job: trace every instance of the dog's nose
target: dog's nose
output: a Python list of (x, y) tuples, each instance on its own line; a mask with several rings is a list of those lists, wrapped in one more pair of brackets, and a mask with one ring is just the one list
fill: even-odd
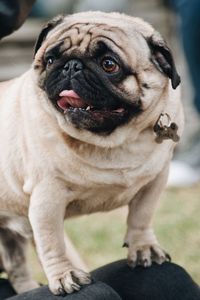
[(83, 69), (83, 65), (81, 61), (77, 59), (71, 59), (73, 60), (69, 60), (65, 65), (63, 71), (63, 75), (66, 76), (71, 76), (71, 77), (73, 76), (77, 73)]

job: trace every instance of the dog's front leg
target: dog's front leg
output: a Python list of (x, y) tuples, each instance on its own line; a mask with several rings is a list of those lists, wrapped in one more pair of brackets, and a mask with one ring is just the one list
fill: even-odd
[(40, 259), (49, 282), (50, 290), (56, 295), (67, 293), (71, 293), (74, 291), (79, 290), (81, 285), (90, 283), (90, 275), (80, 270), (73, 267), (68, 260), (65, 246), (63, 228), (64, 217), (66, 208), (70, 200), (70, 193), (62, 181), (47, 179), (38, 184), (33, 191), (30, 202), (29, 214), (30, 222), (32, 226), (36, 246)]
[(132, 267), (138, 265), (142, 265), (145, 267), (151, 266), (152, 262), (154, 261), (160, 264), (169, 259), (169, 255), (161, 248), (154, 233), (152, 226), (152, 218), (159, 198), (165, 186), (168, 175), (168, 166), (149, 184), (142, 189), (138, 193), (134, 198), (129, 205), (129, 212), (127, 222), (128, 227), (124, 242), (124, 246), (128, 247), (128, 264)]

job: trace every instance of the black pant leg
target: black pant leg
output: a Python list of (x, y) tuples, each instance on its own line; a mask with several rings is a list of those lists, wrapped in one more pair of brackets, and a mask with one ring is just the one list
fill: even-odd
[(8, 282), (8, 281), (5, 280), (4, 282), (1, 282), (3, 287), (3, 290), (0, 289), (0, 300), (5, 300), (3, 299), (12, 300), (58, 300), (58, 299), (62, 300), (66, 299), (67, 300), (122, 300), (112, 288), (101, 282), (96, 282), (87, 286), (85, 286), (78, 292), (71, 294), (63, 296), (54, 296), (49, 290), (47, 286), (44, 286), (40, 288), (38, 288), (29, 292), (18, 295), (15, 296), (10, 298), (11, 297), (8, 297), (13, 295), (13, 291), (11, 287)]
[(187, 272), (181, 267), (172, 263), (165, 263), (161, 265), (154, 264), (149, 268), (138, 267), (131, 269), (127, 266), (126, 261), (122, 260), (123, 261), (114, 262), (98, 269), (92, 272), (93, 279), (103, 282), (110, 286), (120, 295), (123, 300), (200, 300), (200, 289)]
[(6, 299), (16, 294), (14, 290), (10, 284), (8, 280), (4, 279), (0, 279), (0, 300)]
[[(92, 276), (97, 282), (83, 288), (77, 293), (63, 297), (62, 299), (73, 300), (99, 300), (97, 299), (106, 300), (143, 300), (200, 300), (200, 289), (185, 270), (180, 266), (170, 263), (165, 263), (162, 265), (153, 264), (151, 268), (138, 267), (134, 269), (130, 269), (127, 265), (125, 260), (115, 262), (102, 267), (92, 272)], [(58, 297), (51, 294), (47, 287), (43, 287), (11, 298), (13, 300), (58, 300)], [(7, 289), (9, 293), (11, 288), (7, 281), (1, 282), (0, 280), (0, 287), (2, 282), (3, 290), (0, 288), (0, 300), (6, 299), (5, 294), (3, 299), (1, 293)], [(11, 294), (7, 293), (8, 297)]]

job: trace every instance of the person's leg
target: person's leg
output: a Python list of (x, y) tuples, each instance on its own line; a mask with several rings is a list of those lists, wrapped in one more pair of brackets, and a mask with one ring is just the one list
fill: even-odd
[[(112, 288), (101, 282), (96, 282), (92, 284), (85, 286), (78, 292), (71, 294), (60, 296), (56, 296), (52, 294), (47, 286), (43, 286), (43, 287), (32, 290), (32, 291), (17, 295), (15, 293), (14, 291), (7, 280), (1, 279), (0, 282), (0, 300), (6, 300), (4, 299), (11, 300), (59, 300), (57, 299), (68, 300), (122, 300)], [(10, 297), (14, 295), (16, 296), (12, 297)]]
[[(200, 79), (200, 29), (199, 31), (200, 23), (200, 0), (169, 0), (172, 6), (180, 17), (180, 31), (182, 39), (184, 51), (188, 67), (190, 72), (194, 95), (194, 108), (200, 117), (200, 87), (199, 83)], [(193, 121), (190, 116), (188, 120), (188, 113), (191, 113), (186, 108), (186, 132), (188, 124), (190, 129), (190, 133), (184, 147), (179, 149), (176, 153), (176, 159), (171, 164), (168, 183), (169, 187), (179, 187), (192, 186), (200, 182), (200, 123), (195, 120), (195, 126), (191, 125)], [(187, 87), (188, 83), (182, 83)], [(190, 120), (190, 126), (188, 123)]]
[(183, 42), (184, 49), (187, 60), (191, 75), (193, 85), (194, 85), (195, 98), (194, 101), (195, 106), (200, 114), (200, 87), (199, 83), (200, 77), (200, 54), (199, 56), (200, 48), (200, 29), (199, 31), (200, 23), (200, 0), (173, 0), (177, 11), (180, 16), (181, 20), (181, 30)]
[(15, 295), (16, 295), (16, 294), (14, 290), (8, 280), (4, 279), (0, 279), (0, 300), (6, 299)]
[[(180, 266), (170, 263), (165, 263), (161, 265), (154, 264), (149, 268), (137, 267), (133, 269), (127, 266), (126, 260), (118, 261), (102, 267), (92, 272), (92, 276), (97, 282), (90, 285), (86, 286), (76, 293), (62, 297), (62, 299), (71, 300), (99, 300), (97, 299), (106, 300), (153, 300), (200, 300), (200, 289), (187, 272)], [(41, 288), (8, 299), (10, 300), (58, 300), (58, 296), (53, 296), (47, 287), (42, 287)], [(13, 291), (6, 281), (4, 284), (4, 291), (7, 289), (7, 296), (12, 295)], [(2, 291), (0, 284), (0, 300), (7, 299), (4, 293), (4, 297), (1, 295)]]
[(181, 267), (172, 263), (167, 262), (161, 265), (153, 264), (150, 268), (138, 267), (131, 269), (127, 265), (126, 260), (121, 260), (123, 261), (114, 262), (98, 269), (92, 272), (92, 277), (96, 280), (104, 282), (115, 290), (120, 296), (124, 300), (173, 300), (200, 300), (200, 289), (185, 270)]

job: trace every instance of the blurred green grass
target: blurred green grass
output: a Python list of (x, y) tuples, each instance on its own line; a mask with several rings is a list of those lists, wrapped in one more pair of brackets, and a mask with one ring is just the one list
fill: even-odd
[[(184, 267), (189, 272), (196, 282), (200, 284), (200, 185), (192, 188), (174, 189), (169, 189), (165, 191), (159, 204), (154, 220), (154, 227), (158, 238), (162, 246), (169, 252), (172, 257), (172, 261)], [(126, 249), (122, 248), (123, 239), (126, 228), (126, 222), (127, 208), (121, 208), (108, 213), (100, 213), (69, 220), (65, 222), (65, 229), (84, 260), (91, 270), (109, 262), (126, 257)], [(32, 268), (35, 278), (41, 282), (46, 282), (42, 271), (37, 261), (35, 254), (31, 251)]]

